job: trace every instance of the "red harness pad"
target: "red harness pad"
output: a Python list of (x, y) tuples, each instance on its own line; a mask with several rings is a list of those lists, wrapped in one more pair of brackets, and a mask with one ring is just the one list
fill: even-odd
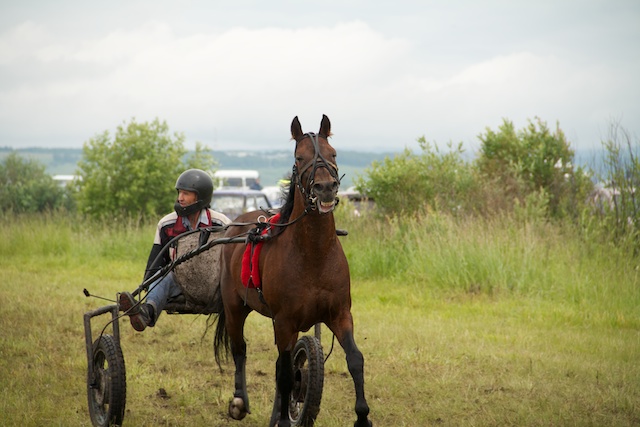
[[(259, 268), (259, 259), (262, 246), (265, 242), (259, 242), (255, 244), (251, 242), (247, 244), (244, 252), (242, 262), (241, 279), (244, 287), (251, 288), (259, 288), (261, 284)], [(268, 222), (272, 224), (278, 221), (280, 217), (279, 213), (269, 218)], [(266, 227), (261, 234), (269, 233), (270, 227)]]

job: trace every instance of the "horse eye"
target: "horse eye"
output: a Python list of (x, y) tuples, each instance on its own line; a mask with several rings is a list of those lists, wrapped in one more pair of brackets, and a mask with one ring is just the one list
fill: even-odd
[(297, 162), (302, 162), (304, 159), (302, 157), (298, 156), (295, 158)]

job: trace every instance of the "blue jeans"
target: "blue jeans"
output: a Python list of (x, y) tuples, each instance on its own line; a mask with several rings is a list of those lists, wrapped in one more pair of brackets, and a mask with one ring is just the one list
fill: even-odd
[(182, 291), (176, 281), (173, 271), (171, 271), (164, 277), (152, 283), (149, 287), (149, 291), (147, 295), (147, 302), (153, 306), (155, 313), (155, 319), (151, 319), (151, 325), (155, 325), (158, 318), (166, 305), (168, 300), (181, 294)]

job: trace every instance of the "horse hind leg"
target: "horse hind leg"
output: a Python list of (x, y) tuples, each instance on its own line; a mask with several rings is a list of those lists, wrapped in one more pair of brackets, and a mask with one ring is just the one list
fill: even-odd
[(247, 348), (243, 334), (244, 324), (249, 311), (242, 310), (235, 316), (227, 319), (226, 330), (229, 335), (230, 343), (230, 347), (235, 367), (235, 371), (234, 378), (235, 388), (232, 400), (230, 401), (228, 410), (229, 414), (233, 419), (241, 420), (250, 412), (249, 399), (246, 384), (246, 370)]
[(355, 388), (356, 398), (355, 410), (357, 417), (354, 427), (371, 427), (373, 423), (367, 418), (370, 410), (365, 398), (364, 387), (364, 358), (357, 346), (354, 339), (352, 331), (348, 331), (343, 336), (340, 342), (345, 352), (348, 369), (353, 379)]
[(235, 381), (235, 386), (234, 397), (229, 403), (228, 413), (234, 420), (241, 420), (250, 412), (249, 399), (246, 384), (246, 343), (244, 346), (244, 351), (238, 353), (234, 352), (233, 356), (235, 367), (235, 373), (234, 377)]

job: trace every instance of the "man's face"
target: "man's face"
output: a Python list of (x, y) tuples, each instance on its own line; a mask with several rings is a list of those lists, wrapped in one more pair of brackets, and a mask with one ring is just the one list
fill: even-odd
[(180, 206), (185, 207), (197, 202), (198, 198), (196, 192), (194, 192), (186, 190), (178, 190), (178, 202)]

